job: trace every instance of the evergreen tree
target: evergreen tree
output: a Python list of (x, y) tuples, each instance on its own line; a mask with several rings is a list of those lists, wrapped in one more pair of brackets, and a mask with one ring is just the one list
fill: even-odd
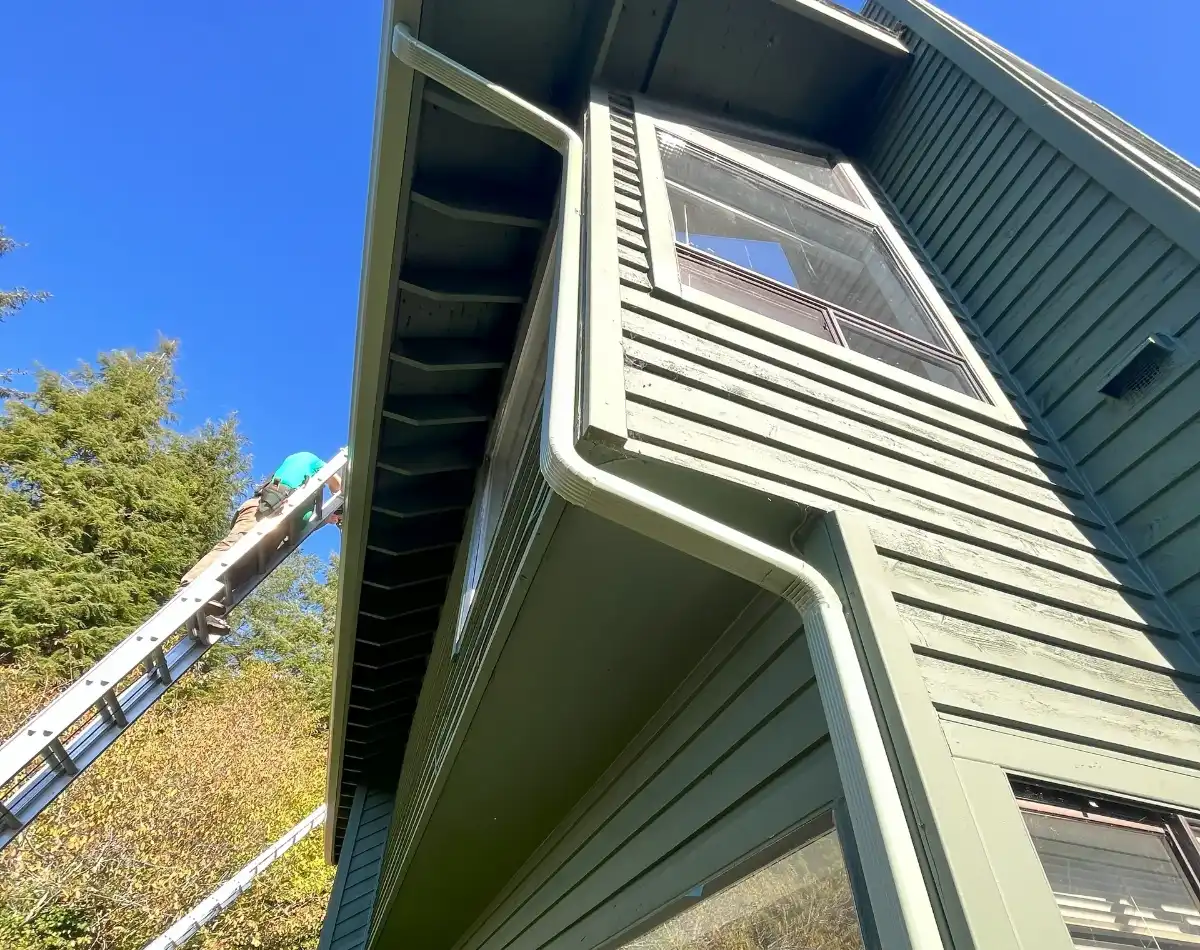
[[(0, 320), (15, 313), (30, 301), (47, 299), (49, 295), (43, 291), (30, 291), (23, 287), (17, 287), (8, 290), (0, 289)], [(17, 241), (5, 234), (5, 228), (0, 224), (0, 259), (21, 245)]]
[(181, 393), (174, 369), (175, 344), (166, 340), (151, 353), (112, 352), (68, 375), (39, 369), (33, 392), (9, 399), (0, 413), (0, 661), (41, 667), (56, 675), (84, 669), (171, 595), (181, 574), (227, 529), (232, 497), (244, 484), (246, 465), (234, 419), (207, 425), (195, 435), (172, 432), (172, 405)]
[[(22, 286), (9, 289), (0, 288), (0, 321), (22, 309), (27, 302), (47, 300), (50, 295), (44, 291), (30, 291)], [(0, 368), (0, 398), (7, 398), (17, 393), (11, 387), (15, 370)], [(0, 259), (20, 246), (14, 239), (5, 234), (4, 226), (0, 224)]]

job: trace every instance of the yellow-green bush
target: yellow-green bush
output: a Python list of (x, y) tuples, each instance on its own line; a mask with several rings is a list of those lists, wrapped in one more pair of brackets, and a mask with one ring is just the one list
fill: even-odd
[[(235, 670), (219, 669), (184, 683), (153, 709), (0, 856), (0, 945), (15, 950), (54, 950), (71, 946), (91, 950), (137, 950), (318, 804), (324, 793), (325, 737), (311, 702), (295, 679), (268, 663), (244, 662)], [(194, 941), (203, 950), (230, 950), (251, 946), (280, 950), (314, 947), (333, 874), (322, 859), (319, 832), (297, 846), (260, 878), (252, 890)], [(51, 686), (11, 667), (0, 667), (0, 723), (8, 735), (46, 698)]]

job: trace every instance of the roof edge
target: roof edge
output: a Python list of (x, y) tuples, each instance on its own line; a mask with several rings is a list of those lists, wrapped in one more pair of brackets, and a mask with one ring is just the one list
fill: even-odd
[(911, 31), (946, 56), (1017, 115), (1031, 129), (1194, 258), (1200, 260), (1200, 206), (1187, 187), (1149, 155), (1131, 143), (1114, 141), (1031, 77), (998, 60), (988, 49), (959, 31), (976, 32), (966, 25), (925, 0), (875, 0), (876, 4), (899, 18)]
[(826, 0), (772, 0), (778, 5), (860, 41), (882, 52), (901, 58), (909, 56), (910, 50), (900, 37), (891, 31), (850, 10), (841, 8)]
[(384, 397), (395, 288), (394, 272), (402, 223), (399, 219), (400, 202), (412, 176), (404, 158), (412, 116), (415, 73), (391, 55), (392, 26), (401, 21), (415, 29), (419, 24), (423, 0), (386, 0), (384, 7), (357, 322), (349, 432), (349, 458), (341, 565), (333, 654), (334, 673), (327, 766), (326, 802), (329, 816), (324, 830), (325, 859), (335, 864), (343, 759), (361, 583), (364, 567), (380, 411)]

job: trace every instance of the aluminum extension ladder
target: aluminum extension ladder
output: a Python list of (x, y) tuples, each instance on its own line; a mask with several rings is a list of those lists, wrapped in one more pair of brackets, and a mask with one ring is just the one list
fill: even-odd
[(348, 454), (343, 450), (290, 496), (279, 514), (261, 521), (218, 561), (164, 605), (0, 747), (0, 849), (4, 848), (149, 708), (229, 630), (209, 625), (210, 618), (223, 618), (310, 535), (343, 508), (341, 491), (324, 498), (325, 484), (335, 475), (344, 480)]

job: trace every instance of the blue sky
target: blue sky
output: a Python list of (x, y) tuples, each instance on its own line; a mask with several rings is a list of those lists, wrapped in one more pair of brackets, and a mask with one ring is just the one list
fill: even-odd
[[(184, 428), (237, 411), (261, 473), (288, 452), (303, 448), (328, 456), (345, 442), (381, 10), (380, 1), (341, 3), (267, 0), (183, 5), (143, 1), (103, 4), (28, 3), (0, 6), (0, 32), (5, 41), (4, 145), (0, 146), (0, 222), (29, 246), (0, 263), (0, 284), (50, 290), (55, 296), (0, 327), (0, 364), (65, 369), (108, 348), (152, 348), (160, 332), (182, 341), (179, 369), (188, 393), (180, 409)], [(1200, 157), (1200, 126), (1189, 117), (1197, 32), (1190, 3), (1174, 0), (976, 0), (941, 0), (944, 8), (1124, 117), (1194, 162)], [(325, 529), (317, 550), (338, 543), (333, 529)]]
[[(145, 1), (102, 4), (5, 4), (0, 10), (0, 33), (5, 39), (4, 145), (0, 147), (0, 223), (28, 246), (0, 262), (0, 286), (23, 285), (55, 295), (0, 326), (0, 365), (66, 369), (104, 349), (153, 347), (160, 333), (182, 341), (178, 369), (188, 393), (179, 408), (184, 428), (237, 411), (261, 473), (290, 451), (308, 449), (327, 458), (345, 442), (381, 14), (380, 2), (216, 2), (180, 4)], [(314, 541), (319, 552), (337, 542), (337, 529), (326, 529)]]

